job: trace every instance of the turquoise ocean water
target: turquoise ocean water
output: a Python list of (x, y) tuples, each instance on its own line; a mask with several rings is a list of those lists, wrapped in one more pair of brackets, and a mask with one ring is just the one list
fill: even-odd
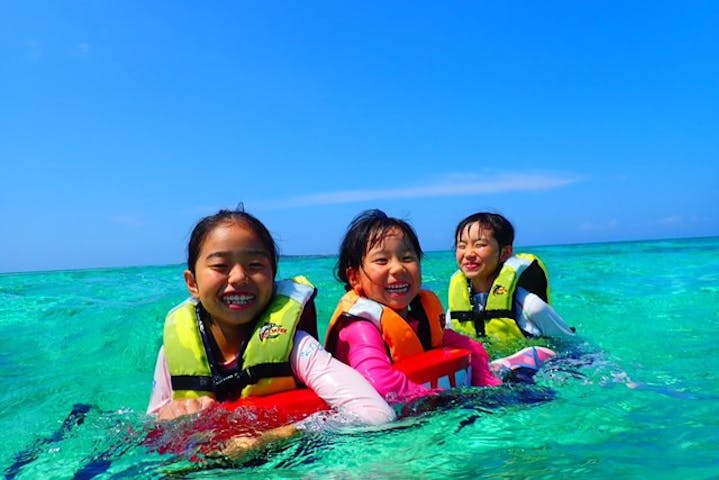
[[(719, 237), (713, 238), (542, 247), (525, 249), (542, 257), (550, 272), (553, 305), (580, 334), (575, 345), (566, 346), (565, 357), (541, 370), (534, 386), (456, 392), (460, 401), (440, 411), (401, 420), (387, 428), (321, 432), (300, 437), (247, 463), (209, 468), (180, 457), (150, 451), (141, 444), (148, 419), (144, 416), (165, 312), (185, 297), (181, 265), (0, 275), (0, 373), (3, 387), (0, 394), (0, 466), (6, 478), (402, 478), (583, 479), (607, 478), (698, 479), (719, 478), (719, 280)], [(334, 257), (283, 257), (279, 276), (305, 274), (319, 286), (318, 307), (321, 336), (342, 289), (332, 276)], [(423, 263), (424, 282), (446, 302), (446, 282), (454, 269), (452, 252), (429, 252)], [(74, 417), (69, 415), (75, 404), (89, 405), (87, 413)]]

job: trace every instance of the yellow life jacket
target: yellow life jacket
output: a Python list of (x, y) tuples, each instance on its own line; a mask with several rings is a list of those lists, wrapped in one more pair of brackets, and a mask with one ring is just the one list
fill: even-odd
[(369, 321), (375, 325), (380, 331), (393, 363), (442, 345), (444, 326), (444, 314), (440, 299), (432, 291), (422, 290), (410, 304), (410, 315), (419, 322), (417, 334), (404, 319), (392, 309), (372, 300), (359, 296), (353, 289), (343, 296), (331, 318), (327, 332), (325, 347), (329, 352), (335, 354), (339, 332), (344, 324), (349, 321), (362, 320)]
[(214, 358), (214, 340), (210, 332), (206, 332), (205, 322), (206, 312), (200, 303), (191, 298), (171, 310), (165, 320), (163, 345), (171, 377), (174, 399), (191, 398), (208, 395), (222, 401), (234, 398), (268, 394), (288, 390), (297, 387), (289, 362), (294, 336), (305, 306), (312, 302), (316, 294), (316, 288), (304, 277), (299, 276), (292, 279), (276, 282), (272, 301), (256, 323), (236, 368), (231, 372), (223, 372)]
[(541, 260), (532, 254), (518, 253), (506, 260), (491, 287), (484, 310), (479, 312), (474, 311), (470, 297), (471, 286), (465, 275), (459, 269), (451, 278), (449, 288), (449, 300), (450, 318), (454, 329), (462, 333), (475, 337), (487, 336), (500, 342), (524, 338), (525, 334), (517, 325), (514, 304), (517, 288), (521, 287), (541, 297), (545, 302), (549, 303), (549, 285), (547, 271)]

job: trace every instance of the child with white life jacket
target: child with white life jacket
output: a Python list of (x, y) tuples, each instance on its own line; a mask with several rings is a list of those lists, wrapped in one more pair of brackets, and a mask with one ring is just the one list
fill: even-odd
[[(420, 261), (423, 253), (414, 229), (405, 221), (390, 217), (380, 210), (368, 210), (360, 214), (350, 223), (340, 248), (336, 274), (347, 290), (330, 320), (325, 346), (334, 356), (356, 369), (391, 403), (403, 403), (435, 392), (409, 379), (402, 370), (392, 367), (396, 363), (433, 349), (452, 347), (470, 351), (471, 378), (470, 383), (475, 386), (496, 386), (503, 382), (493, 374), (488, 361), (488, 356), (481, 342), (452, 330), (445, 330), (443, 306), (433, 292), (422, 289)], [(535, 362), (535, 372), (542, 362), (554, 354), (550, 349), (540, 349), (538, 357), (531, 348), (501, 361), (509, 367), (518, 361), (524, 363)]]
[(455, 259), (459, 269), (451, 278), (448, 291), (449, 310), (446, 317), (447, 327), (476, 338), (486, 338), (494, 344), (509, 344), (528, 337), (571, 337), (575, 332), (549, 304), (549, 285), (546, 270), (541, 260), (532, 254), (513, 253), (514, 227), (502, 214), (479, 212), (468, 216), (459, 222), (455, 230)]
[[(276, 244), (264, 224), (244, 211), (222, 210), (215, 214), (204, 218), (194, 227), (188, 245), (188, 257), (184, 280), (192, 298), (171, 310), (165, 322), (163, 345), (158, 354), (148, 412), (164, 420), (200, 411), (216, 403), (243, 397), (262, 396), (291, 390), (303, 385), (312, 390), (347, 423), (375, 425), (393, 421), (395, 412), (357, 372), (335, 359), (304, 329), (304, 324), (316, 327), (314, 300), (316, 289), (303, 277), (276, 282), (278, 255)], [(302, 428), (301, 424), (290, 424), (278, 427), (255, 438), (242, 437), (229, 444), (229, 454), (237, 454), (271, 440), (289, 437)]]

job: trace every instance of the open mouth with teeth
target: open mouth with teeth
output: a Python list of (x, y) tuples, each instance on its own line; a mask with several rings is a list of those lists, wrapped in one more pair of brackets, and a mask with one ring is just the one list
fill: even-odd
[(391, 295), (404, 295), (409, 291), (410, 287), (409, 283), (395, 283), (385, 287), (386, 292)]
[(256, 296), (253, 294), (245, 293), (239, 294), (235, 293), (233, 294), (229, 294), (222, 296), (222, 303), (232, 309), (238, 309), (245, 308), (250, 305), (254, 303)]

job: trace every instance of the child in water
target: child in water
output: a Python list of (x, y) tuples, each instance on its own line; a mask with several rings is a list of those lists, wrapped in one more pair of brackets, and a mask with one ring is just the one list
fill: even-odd
[[(423, 253), (416, 234), (411, 226), (403, 220), (390, 217), (380, 210), (369, 210), (362, 213), (352, 221), (341, 244), (336, 274), (348, 292), (341, 300), (330, 322), (326, 339), (326, 348), (336, 357), (359, 371), (377, 390), (381, 395), (393, 403), (402, 403), (434, 392), (428, 388), (413, 382), (402, 372), (392, 367), (394, 362), (431, 349), (441, 347), (453, 347), (468, 350), (471, 354), (471, 386), (496, 386), (503, 382), (492, 373), (488, 361), (488, 355), (481, 343), (457, 332), (444, 329), (443, 308), (435, 294), (420, 287), (422, 283), (420, 261)], [(551, 350), (542, 349), (538, 357), (532, 348), (507, 359), (502, 359), (496, 369), (511, 368), (517, 362), (530, 363), (535, 372), (544, 360), (554, 354)]]
[(528, 337), (571, 337), (575, 332), (549, 304), (549, 288), (546, 270), (540, 259), (530, 254), (513, 254), (514, 228), (504, 216), (494, 213), (480, 212), (468, 216), (458, 223), (455, 232), (455, 257), (459, 270), (451, 277), (449, 288), (449, 312), (447, 316), (447, 326), (474, 337), (488, 337), (496, 343), (508, 343)]
[[(200, 411), (217, 402), (255, 395), (265, 395), (305, 385), (346, 418), (358, 424), (375, 425), (393, 421), (395, 413), (360, 374), (332, 357), (301, 325), (308, 320), (313, 326), (316, 321), (313, 302), (316, 291), (304, 278), (275, 282), (278, 257), (276, 244), (265, 226), (255, 217), (243, 211), (222, 210), (215, 214), (204, 218), (193, 228), (188, 247), (187, 269), (184, 274), (186, 286), (192, 298), (171, 310), (166, 319), (163, 344), (158, 355), (148, 412), (163, 420)], [(243, 438), (237, 445), (243, 450), (260, 446), (266, 441), (288, 437), (297, 432), (298, 425), (290, 424), (272, 430), (255, 439)], [(267, 327), (276, 327), (271, 335)], [(289, 306), (279, 312), (279, 305)]]

